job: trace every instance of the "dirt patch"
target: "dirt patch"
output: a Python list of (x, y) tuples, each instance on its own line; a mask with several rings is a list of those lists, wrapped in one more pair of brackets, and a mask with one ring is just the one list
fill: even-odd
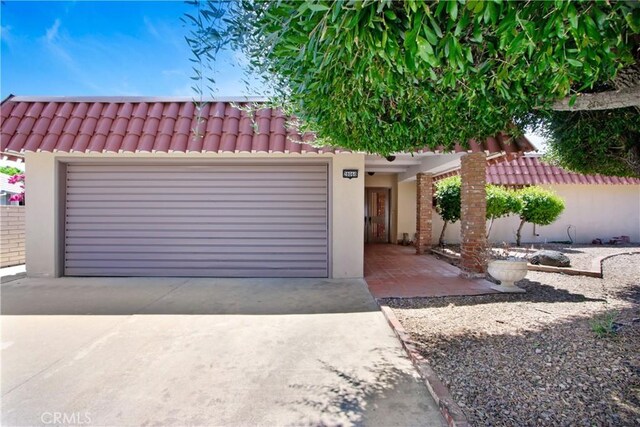
[[(604, 261), (604, 279), (529, 271), (528, 278), (518, 283), (528, 293), (515, 295), (502, 294), (470, 297), (387, 299), (382, 302), (390, 306), (423, 355), (450, 390), (453, 396), (473, 425), (640, 425), (640, 267), (640, 255), (620, 255)], [(600, 337), (594, 331), (596, 323), (618, 331), (612, 337)]]

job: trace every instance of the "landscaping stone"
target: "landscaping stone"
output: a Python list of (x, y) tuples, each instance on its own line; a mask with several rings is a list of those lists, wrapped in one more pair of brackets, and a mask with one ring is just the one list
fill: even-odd
[[(640, 426), (640, 403), (638, 396), (640, 381), (640, 321), (640, 254), (624, 254), (603, 261), (604, 279), (532, 271), (519, 285), (527, 290), (527, 294), (499, 294), (469, 297), (394, 299), (382, 300), (390, 307), (422, 355), (446, 386), (471, 425), (516, 426), (580, 426), (585, 425)], [(593, 323), (608, 313), (614, 313), (614, 335), (606, 337), (596, 335)]]
[(570, 267), (571, 263), (570, 258), (558, 251), (550, 250), (541, 250), (534, 253), (529, 259), (529, 263), (536, 265), (544, 265), (558, 267)]

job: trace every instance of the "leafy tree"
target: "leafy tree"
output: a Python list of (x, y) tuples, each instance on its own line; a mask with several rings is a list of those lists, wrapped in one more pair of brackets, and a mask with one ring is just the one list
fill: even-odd
[(23, 172), (19, 169), (14, 167), (8, 166), (0, 166), (0, 173), (3, 174), (12, 176), (18, 174), (22, 173)]
[(443, 179), (435, 183), (435, 190), (434, 194), (435, 202), (435, 209), (444, 221), (443, 227), (439, 239), (439, 244), (444, 246), (444, 236), (446, 229), (448, 223), (454, 223), (460, 219), (461, 211), (461, 180), (460, 176), (455, 176)]
[(614, 110), (563, 112), (552, 112), (542, 126), (546, 135), (549, 139), (549, 148), (547, 154), (547, 160), (551, 163), (556, 164), (573, 171), (586, 174), (593, 174), (598, 173), (617, 176), (640, 176), (640, 113), (634, 107)]
[(511, 214), (515, 214), (520, 212), (522, 205), (520, 200), (514, 190), (509, 190), (502, 186), (492, 185), (490, 184), (486, 186), (486, 217), (490, 222), (486, 235), (488, 239), (495, 219), (503, 217)]
[(547, 225), (554, 222), (564, 210), (564, 201), (554, 193), (537, 186), (531, 186), (518, 190), (517, 194), (521, 203), (521, 207), (519, 214), (521, 221), (516, 234), (516, 245), (520, 247), (521, 241), (521, 230), (525, 223), (528, 222), (539, 225)]
[(278, 103), (286, 106), (319, 136), (319, 142), (383, 155), (425, 147), (449, 149), (456, 144), (506, 131), (513, 135), (521, 133), (535, 111), (616, 108), (640, 105), (640, 84), (617, 91), (597, 91), (598, 84), (615, 80), (620, 71), (637, 63), (634, 55), (640, 29), (640, 5), (631, 1), (555, 1), (533, 2), (462, 0), (444, 1), (349, 0), (345, 1), (311, 0), (197, 2), (198, 14), (184, 18), (196, 26), (188, 40), (194, 54), (196, 79), (206, 80), (202, 65), (227, 47), (241, 50), (249, 60), (249, 71), (261, 75)]

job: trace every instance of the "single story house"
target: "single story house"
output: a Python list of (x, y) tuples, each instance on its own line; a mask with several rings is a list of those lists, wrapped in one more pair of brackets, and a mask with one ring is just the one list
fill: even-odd
[[(417, 250), (421, 254), (432, 242), (432, 181), (434, 174), (461, 168), (463, 181), (463, 250), (462, 268), (478, 270), (474, 249), (484, 237), (484, 187), (486, 163), (508, 154), (534, 150), (526, 138), (510, 138), (502, 134), (484, 141), (469, 141), (469, 149), (458, 146), (451, 152), (424, 150), (385, 158), (312, 145), (314, 136), (287, 126), (287, 117), (279, 110), (259, 106), (259, 98), (212, 99), (199, 110), (192, 99), (116, 97), (67, 98), (9, 96), (1, 105), (1, 153), (24, 157), (27, 166), (26, 263), (28, 276), (173, 276), (362, 278), (364, 242), (391, 242), (400, 230), (414, 231), (405, 224), (408, 217), (416, 218)], [(390, 188), (379, 179), (393, 181)], [(256, 108), (249, 112), (238, 104)]]
[[(537, 185), (554, 192), (565, 201), (565, 210), (555, 222), (546, 226), (538, 226), (528, 223), (523, 227), (522, 238), (524, 243), (572, 242), (584, 244), (590, 243), (596, 238), (605, 243), (614, 237), (628, 236), (632, 242), (640, 242), (640, 179), (636, 178), (578, 174), (544, 162), (540, 154), (528, 153), (528, 154), (489, 165), (486, 172), (486, 183), (513, 188), (519, 188), (531, 185)], [(515, 241), (515, 234), (520, 221), (515, 215), (495, 220), (491, 232), (490, 241), (497, 243)], [(460, 222), (447, 226), (444, 239), (448, 243), (460, 243)], [(443, 225), (442, 219), (434, 211), (434, 245)], [(459, 170), (433, 177), (435, 181), (450, 176), (458, 174)]]

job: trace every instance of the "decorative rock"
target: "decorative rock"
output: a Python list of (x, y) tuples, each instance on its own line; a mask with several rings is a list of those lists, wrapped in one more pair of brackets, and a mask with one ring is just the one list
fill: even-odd
[(570, 267), (570, 260), (567, 256), (560, 252), (551, 250), (541, 250), (536, 252), (529, 258), (529, 263), (537, 265), (545, 265), (559, 267)]

